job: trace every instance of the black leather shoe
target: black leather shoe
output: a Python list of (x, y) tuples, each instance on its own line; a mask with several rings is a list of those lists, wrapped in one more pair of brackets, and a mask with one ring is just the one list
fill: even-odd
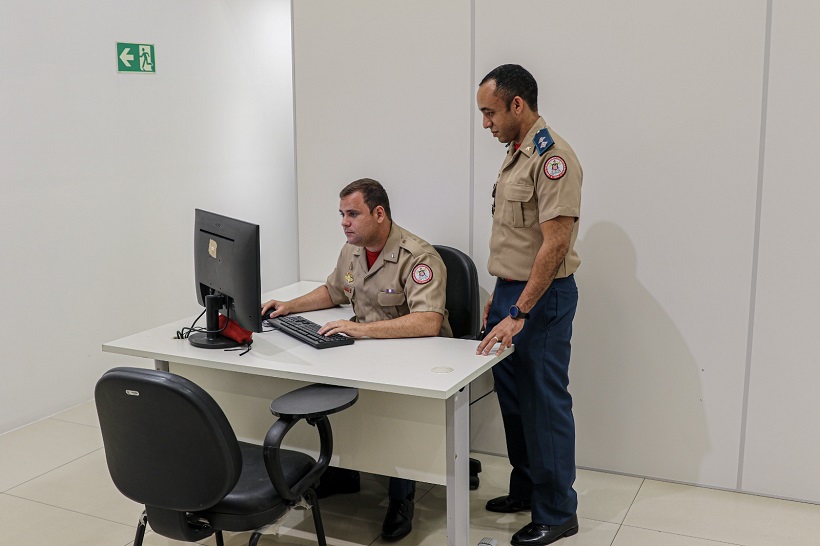
[(414, 508), (413, 497), (403, 500), (398, 500), (390, 499), (388, 510), (383, 523), (381, 538), (385, 541), (391, 542), (396, 541), (408, 535), (412, 529), (412, 521), (414, 513)]
[(546, 525), (531, 523), (520, 530), (513, 535), (511, 543), (514, 546), (539, 546), (551, 544), (562, 538), (574, 535), (578, 532), (579, 527), (577, 515), (573, 515), (568, 521), (560, 525)]
[(360, 491), (360, 473), (357, 471), (333, 467), (328, 467), (320, 479), (319, 487), (314, 488), (318, 498), (325, 498), (335, 494), (348, 493), (355, 493)]
[(469, 458), (469, 489), (474, 490), (478, 488), (480, 483), (480, 479), (478, 474), (482, 472), (482, 466), (480, 460), (473, 458)]
[(527, 511), (531, 509), (531, 502), (528, 500), (522, 500), (516, 499), (508, 495), (508, 496), (497, 497), (487, 502), (486, 506), (486, 510), (493, 512), (504, 513), (513, 513), (523, 511)]

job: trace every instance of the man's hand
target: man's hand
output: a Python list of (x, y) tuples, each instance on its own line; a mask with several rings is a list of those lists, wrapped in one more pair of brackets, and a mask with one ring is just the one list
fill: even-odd
[(483, 314), (482, 329), (486, 328), (488, 317), (493, 299), (494, 292), (490, 294), (490, 295), (484, 308)]
[(503, 351), (512, 345), (512, 338), (523, 329), (524, 323), (524, 319), (514, 319), (508, 316), (493, 328), (484, 338), (480, 343), (477, 349), (476, 354), (487, 356), (490, 352), (496, 342), (501, 343), (495, 355), (500, 355)]
[(310, 311), (314, 310), (331, 308), (335, 305), (326, 286), (322, 285), (305, 295), (287, 301), (269, 300), (262, 305), (262, 314), (264, 318), (273, 318), (285, 315)]
[(327, 323), (318, 330), (319, 334), (323, 335), (344, 334), (356, 338), (365, 337), (365, 325), (347, 320), (336, 320)]
[(291, 313), (290, 304), (291, 302), (287, 301), (269, 300), (263, 304), (262, 312), (263, 318), (273, 318)]

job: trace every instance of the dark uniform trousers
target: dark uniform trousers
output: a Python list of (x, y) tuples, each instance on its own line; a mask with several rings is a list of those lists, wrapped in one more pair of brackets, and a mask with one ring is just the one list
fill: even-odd
[[(516, 351), (494, 367), (493, 372), (505, 430), (509, 459), (512, 466), (509, 494), (514, 498), (532, 501), (532, 522), (555, 526), (565, 522), (577, 511), (577, 495), (573, 488), (575, 477), (575, 431), (571, 396), (568, 391), (568, 374), (572, 325), (577, 305), (578, 294), (574, 276), (554, 280), (532, 310), (521, 331), (513, 339)], [(487, 332), (507, 316), (526, 285), (525, 281), (508, 281), (498, 278), (488, 319)]]
[(393, 500), (404, 500), (412, 496), (414, 497), (416, 481), (393, 477), (389, 478), (388, 497)]

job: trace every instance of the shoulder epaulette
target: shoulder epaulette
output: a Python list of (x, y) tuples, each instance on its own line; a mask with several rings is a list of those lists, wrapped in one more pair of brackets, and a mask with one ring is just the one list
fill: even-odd
[(411, 237), (403, 235), (400, 246), (410, 252), (414, 256), (419, 256), (426, 253), (426, 252), (420, 243)]
[(554, 140), (550, 134), (548, 129), (545, 127), (536, 133), (533, 139), (533, 141), (540, 156), (550, 149), (554, 144)]

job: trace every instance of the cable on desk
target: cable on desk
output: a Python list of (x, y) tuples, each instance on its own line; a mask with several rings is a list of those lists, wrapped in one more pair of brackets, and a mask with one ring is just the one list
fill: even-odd
[[(228, 307), (226, 317), (225, 325), (218, 330), (209, 330), (206, 328), (196, 327), (196, 324), (207, 311), (203, 310), (194, 321), (190, 327), (184, 327), (177, 331), (174, 339), (186, 339), (193, 333), (221, 333), (228, 327), (230, 318), (230, 307)], [(242, 356), (246, 354), (251, 350), (252, 340), (237, 348), (223, 349), (226, 351), (230, 351), (245, 350), (238, 356)]]

